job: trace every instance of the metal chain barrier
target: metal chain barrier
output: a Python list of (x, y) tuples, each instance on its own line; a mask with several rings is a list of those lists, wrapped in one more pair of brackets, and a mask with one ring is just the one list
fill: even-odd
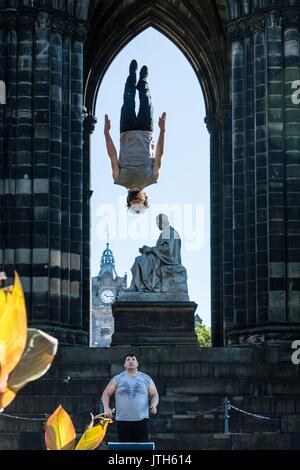
[(97, 407), (99, 410), (99, 403), (95, 405), (91, 408), (87, 408), (75, 413), (70, 414), (71, 417), (77, 416), (81, 414), (95, 410)]
[(272, 420), (277, 421), (281, 421), (281, 418), (269, 417), (260, 415), (243, 410), (229, 403), (229, 409), (233, 409), (243, 414), (245, 414), (259, 419)]
[[(265, 416), (250, 412), (237, 407), (231, 404), (228, 398), (225, 398), (223, 404), (217, 407), (204, 411), (197, 412), (193, 413), (197, 416), (203, 416), (214, 413), (221, 412), (221, 410), (224, 415), (224, 432), (227, 433), (229, 432), (229, 414), (230, 408), (242, 414), (254, 417), (254, 418), (280, 422), (282, 418), (280, 417), (273, 417)], [(0, 413), (0, 418), (3, 417), (13, 419), (28, 421), (46, 421), (51, 414), (43, 414), (43, 417), (31, 417), (10, 415), (5, 413)], [(81, 414), (95, 410), (100, 408), (99, 405), (101, 406), (101, 403), (97, 403), (92, 407), (87, 408), (71, 414), (70, 415), (72, 418)], [(104, 416), (104, 413), (97, 416)]]
[[(4, 413), (0, 413), (0, 418), (2, 416), (6, 418), (22, 420), (29, 421), (44, 421), (48, 419), (48, 418), (51, 414), (46, 413), (42, 415), (44, 417), (37, 417), (35, 418), (31, 417), (19, 416), (11, 415)], [(88, 412), (90, 412), (96, 409), (99, 409), (99, 403), (98, 403), (92, 407), (87, 408), (71, 414), (70, 415), (72, 418), (81, 414)]]
[(204, 416), (206, 415), (215, 413), (219, 411), (221, 412), (222, 411), (223, 413), (223, 405), (220, 405), (220, 406), (210, 409), (206, 411), (194, 412), (192, 414), (198, 417), (199, 416)]
[(9, 415), (4, 413), (0, 413), (0, 419), (2, 416), (7, 418), (20, 420), (31, 421), (45, 421), (50, 415), (45, 414), (43, 418), (32, 418), (23, 416), (19, 416)]
[(260, 415), (256, 413), (252, 413), (232, 405), (228, 398), (226, 397), (224, 401), (224, 433), (229, 433), (229, 421), (230, 417), (229, 413), (230, 409), (237, 411), (239, 413), (247, 415), (253, 417), (257, 419), (262, 419), (270, 421), (276, 421), (281, 423), (282, 421), (282, 417), (272, 417)]
[[(32, 417), (19, 416), (11, 415), (3, 413), (0, 413), (0, 417), (3, 416), (7, 418), (24, 420), (31, 421), (43, 421), (47, 419), (50, 415), (45, 413), (43, 419), (42, 417), (30, 418)], [(219, 412), (223, 410), (223, 405), (204, 411), (200, 412), (192, 413), (198, 416), (205, 416), (205, 415), (214, 413), (219, 411)], [(70, 415), (72, 418), (81, 414), (95, 410), (97, 408), (99, 408), (99, 404), (96, 404), (95, 406), (87, 408), (71, 414)], [(101, 414), (97, 416), (104, 416), (104, 413)]]

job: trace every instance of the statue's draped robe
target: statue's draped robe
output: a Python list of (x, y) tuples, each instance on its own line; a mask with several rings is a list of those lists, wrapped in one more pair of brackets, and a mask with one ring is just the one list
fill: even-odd
[(131, 286), (135, 286), (138, 291), (142, 291), (161, 292), (161, 274), (160, 267), (166, 265), (181, 265), (181, 256), (180, 252), (181, 248), (181, 241), (178, 233), (169, 225), (164, 228), (157, 242), (155, 247), (151, 248), (152, 252), (147, 254), (143, 254), (135, 259), (135, 263), (131, 269), (132, 275), (132, 282)]

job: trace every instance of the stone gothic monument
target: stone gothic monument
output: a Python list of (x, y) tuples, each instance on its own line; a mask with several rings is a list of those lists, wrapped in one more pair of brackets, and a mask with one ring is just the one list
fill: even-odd
[(153, 25), (180, 48), (190, 62), (201, 84), (207, 110), (206, 123), (210, 136), (212, 334), (214, 346), (299, 337), (300, 331), (300, 220), (299, 203), (300, 189), (299, 142), (300, 108), (297, 92), (300, 70), (300, 5), (298, 0), (273, 1), (269, 0), (207, 0), (176, 2), (169, 0), (120, 2), (112, 0), (0, 0), (0, 81), (5, 83), (6, 103), (0, 105), (0, 267), (12, 277), (14, 269), (19, 272), (24, 286), (30, 323), (54, 334), (65, 344), (88, 344), (90, 308), (90, 139), (96, 122), (95, 109), (98, 90), (106, 70), (120, 50), (137, 34)]
[(92, 278), (92, 301), (91, 324), (91, 328), (90, 337), (92, 346), (101, 347), (109, 347), (111, 342), (111, 337), (114, 331), (114, 324), (111, 307), (112, 304), (116, 299), (119, 293), (127, 288), (127, 274), (123, 277), (118, 276), (115, 269), (115, 260), (112, 252), (109, 247), (109, 243), (108, 243), (102, 255), (99, 275)]
[[(145, 372), (155, 379), (161, 397), (159, 415), (151, 420), (151, 432), (157, 449), (227, 449), (299, 449), (300, 415), (299, 384), (299, 365), (291, 361), (291, 341), (300, 336), (300, 2), (296, 0), (0, 0), (0, 250), (0, 268), (12, 278), (14, 270), (18, 271), (24, 287), (30, 324), (58, 337), (61, 345), (54, 363), (46, 377), (27, 386), (7, 410), (17, 420), (0, 416), (0, 449), (18, 449), (20, 433), (41, 432), (41, 422), (31, 417), (50, 415), (60, 402), (75, 419), (77, 429), (84, 429), (93, 411), (109, 378), (122, 370), (122, 357), (133, 341)], [(206, 123), (210, 139), (212, 341), (214, 348), (200, 348), (191, 334), (195, 306), (194, 302), (114, 302), (113, 307), (118, 318), (120, 329), (113, 348), (89, 348), (91, 279), (90, 268), (90, 178), (91, 138), (96, 122), (95, 114), (97, 95), (106, 71), (119, 52), (137, 35), (148, 27), (154, 27), (174, 43), (189, 61), (201, 85), (206, 107)], [(235, 408), (230, 411), (230, 433), (224, 433), (224, 404), (228, 398)], [(171, 313), (182, 329), (175, 322), (171, 331), (167, 318)], [(102, 291), (104, 300), (111, 301), (111, 293)], [(108, 439), (115, 440), (113, 424)]]

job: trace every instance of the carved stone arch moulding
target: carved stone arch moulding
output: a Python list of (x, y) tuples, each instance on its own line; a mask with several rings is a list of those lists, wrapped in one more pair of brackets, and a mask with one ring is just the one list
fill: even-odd
[(95, 115), (95, 107), (98, 91), (104, 75), (109, 66), (121, 49), (140, 33), (149, 27), (153, 27), (169, 39), (180, 49), (192, 66), (199, 80), (204, 96), (207, 112), (215, 112), (222, 102), (228, 102), (229, 87), (226, 70), (226, 49), (225, 30), (213, 1), (211, 8), (211, 16), (207, 16), (207, 2), (178, 2), (177, 6), (172, 1), (143, 2), (143, 9), (139, 1), (134, 1), (127, 5), (122, 2), (109, 1), (104, 3), (99, 1), (90, 18), (90, 32), (85, 45), (85, 105), (89, 113)]

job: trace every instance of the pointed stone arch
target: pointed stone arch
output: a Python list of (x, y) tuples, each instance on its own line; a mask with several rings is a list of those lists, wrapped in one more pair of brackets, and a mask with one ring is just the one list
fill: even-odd
[(224, 103), (228, 102), (229, 90), (229, 84), (226, 63), (226, 42), (222, 15), (226, 9), (219, 10), (215, 2), (190, 2), (142, 1), (120, 2), (112, 0), (107, 2), (100, 1), (96, 2), (90, 13), (91, 30), (85, 46), (85, 104), (89, 113), (94, 114), (97, 95), (101, 82), (109, 66), (121, 49), (140, 33), (148, 28), (153, 27), (169, 39), (180, 49), (192, 66), (200, 83), (208, 113), (215, 112)]

